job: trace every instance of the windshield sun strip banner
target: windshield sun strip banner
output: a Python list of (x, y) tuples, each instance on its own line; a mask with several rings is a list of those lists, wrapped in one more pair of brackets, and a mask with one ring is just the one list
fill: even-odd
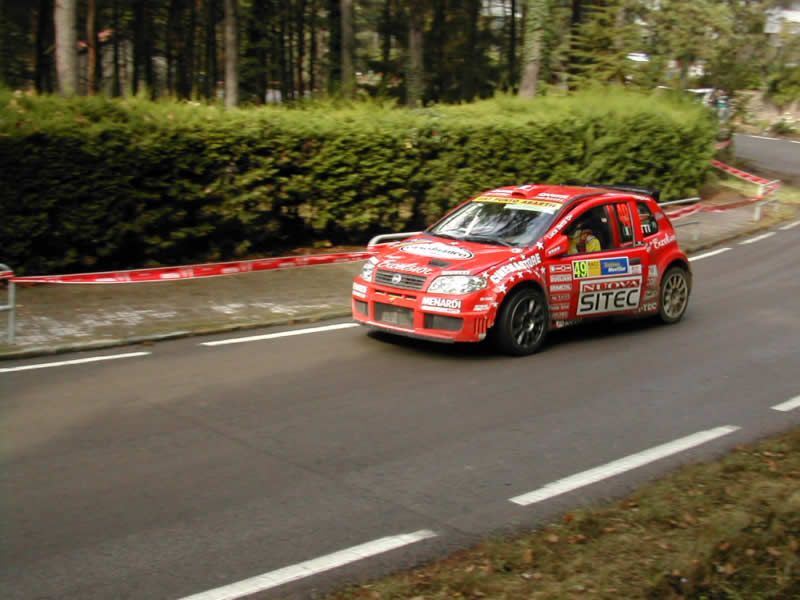
[(507, 205), (506, 208), (512, 208), (535, 211), (539, 212), (554, 213), (562, 207), (562, 203), (556, 202), (510, 197), (485, 196), (481, 196), (475, 199), (475, 202), (503, 204)]

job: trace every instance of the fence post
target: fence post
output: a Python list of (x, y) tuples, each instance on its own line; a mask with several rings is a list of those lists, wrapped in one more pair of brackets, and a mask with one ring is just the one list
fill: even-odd
[(12, 345), (15, 341), (15, 324), (16, 292), (15, 285), (12, 279), (13, 273), (7, 265), (0, 263), (0, 280), (4, 279), (8, 279), (7, 301), (7, 305), (0, 305), (0, 312), (4, 311), (8, 311), (7, 324), (7, 342)]

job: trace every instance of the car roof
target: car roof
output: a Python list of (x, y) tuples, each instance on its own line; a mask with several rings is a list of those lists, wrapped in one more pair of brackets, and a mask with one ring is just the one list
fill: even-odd
[(487, 196), (506, 197), (542, 200), (563, 205), (573, 204), (573, 200), (608, 195), (632, 195), (638, 198), (645, 196), (650, 197), (649, 190), (639, 189), (632, 189), (621, 186), (617, 188), (610, 186), (574, 185), (531, 184), (516, 186), (505, 186), (483, 192), (480, 196)]

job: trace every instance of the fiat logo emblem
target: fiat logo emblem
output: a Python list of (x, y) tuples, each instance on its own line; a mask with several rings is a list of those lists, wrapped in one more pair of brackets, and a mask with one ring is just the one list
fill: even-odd
[(399, 284), (402, 280), (402, 275), (400, 274), (394, 274), (391, 278), (391, 283), (395, 284)]

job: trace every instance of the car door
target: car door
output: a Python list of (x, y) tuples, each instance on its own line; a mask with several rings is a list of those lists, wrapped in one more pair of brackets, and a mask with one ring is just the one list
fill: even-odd
[[(568, 253), (545, 260), (548, 282), (551, 316), (554, 321), (567, 321), (620, 314), (630, 314), (639, 310), (644, 292), (645, 275), (648, 271), (648, 252), (637, 237), (632, 214), (633, 207), (628, 199), (613, 200), (595, 200), (576, 209), (565, 232), (570, 241)], [(590, 232), (589, 236), (582, 235), (587, 228)]]

